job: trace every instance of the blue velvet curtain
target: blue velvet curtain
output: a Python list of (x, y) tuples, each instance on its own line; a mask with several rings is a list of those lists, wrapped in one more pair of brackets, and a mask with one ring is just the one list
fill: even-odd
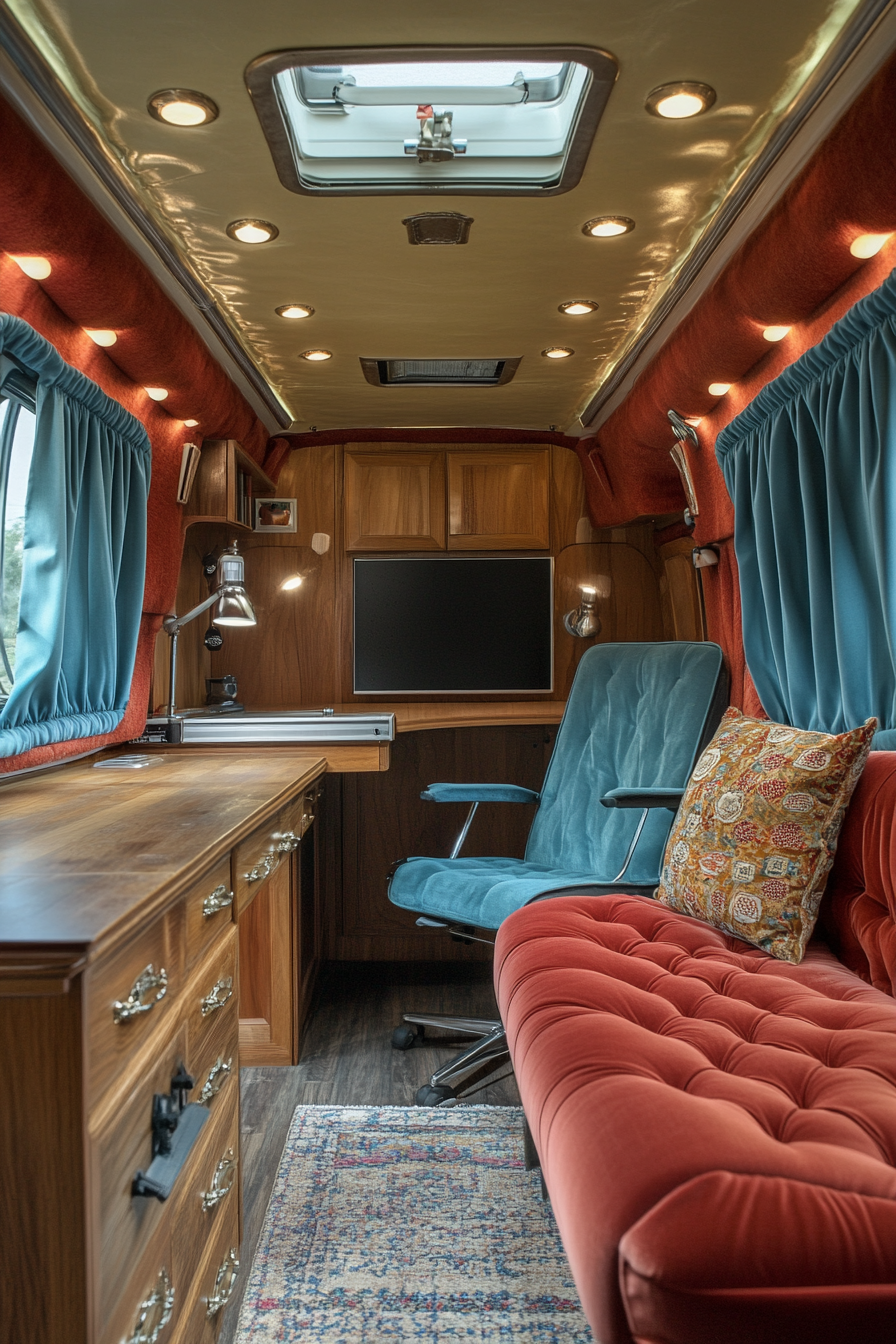
[(719, 436), (716, 451), (735, 510), (735, 550), (739, 565), (746, 660), (764, 708), (772, 719), (806, 729), (841, 733), (876, 715), (883, 731), (875, 737), (875, 748), (896, 746), (896, 596), (896, 272), (877, 290), (855, 305), (822, 341), (766, 387)]
[(141, 615), (145, 572), (146, 510), (151, 465), (150, 442), (143, 426), (88, 378), (65, 363), (55, 349), (22, 320), (0, 312), (0, 393), (24, 374), (36, 383), (34, 450), (27, 489), (22, 580), (15, 679), (11, 695), (0, 715), (0, 758), (39, 746), (113, 731), (121, 721), (129, 696)]

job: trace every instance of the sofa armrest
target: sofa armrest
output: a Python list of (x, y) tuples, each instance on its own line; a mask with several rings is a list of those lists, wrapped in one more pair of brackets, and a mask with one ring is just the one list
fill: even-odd
[(663, 808), (673, 812), (677, 811), (685, 790), (681, 788), (677, 789), (655, 788), (616, 788), (601, 797), (600, 801), (603, 806), (610, 808), (633, 808), (646, 809)]
[(491, 802), (536, 803), (541, 799), (539, 793), (524, 787), (510, 784), (479, 784), (433, 783), (420, 793), (421, 800), (438, 802), (466, 802), (470, 803)]

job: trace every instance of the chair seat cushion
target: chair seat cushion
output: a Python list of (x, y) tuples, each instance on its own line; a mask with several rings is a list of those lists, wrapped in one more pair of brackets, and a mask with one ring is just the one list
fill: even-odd
[(496, 985), (518, 1083), (575, 1280), (596, 1336), (605, 1344), (650, 1339), (675, 1344), (829, 1341), (860, 1337), (864, 1344), (889, 1338), (896, 1309), (896, 1002), (861, 981), (823, 946), (812, 942), (801, 965), (794, 965), (639, 896), (606, 895), (599, 900), (566, 896), (520, 910), (501, 925), (496, 944)]
[(599, 885), (599, 880), (593, 873), (557, 868), (505, 857), (433, 858), (412, 856), (396, 868), (391, 880), (389, 898), (395, 904), (419, 913), (489, 929), (496, 929), (511, 912), (542, 894), (559, 888)]

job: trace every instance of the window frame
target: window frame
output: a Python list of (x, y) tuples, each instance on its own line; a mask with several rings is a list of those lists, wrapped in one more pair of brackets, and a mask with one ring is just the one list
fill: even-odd
[[(0, 368), (0, 404), (6, 402), (9, 408), (0, 427), (0, 607), (3, 601), (4, 583), (6, 526), (6, 512), (8, 492), (8, 482), (17, 425), (20, 413), (23, 409), (34, 415), (36, 411), (37, 388), (34, 380), (16, 366), (9, 356), (4, 356), (5, 369)], [(15, 684), (15, 675), (11, 666), (2, 628), (0, 628), (0, 710), (6, 702)], [(3, 682), (9, 682), (8, 689), (4, 689)]]

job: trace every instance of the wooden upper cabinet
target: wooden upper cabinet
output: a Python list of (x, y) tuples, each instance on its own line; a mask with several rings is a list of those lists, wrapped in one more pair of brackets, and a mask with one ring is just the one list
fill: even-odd
[(369, 451), (346, 446), (344, 459), (345, 549), (349, 551), (444, 550), (446, 537), (444, 452)]
[(521, 447), (504, 449), (453, 450), (448, 452), (448, 550), (491, 550), (550, 549), (549, 503), (550, 451), (547, 447)]
[(189, 499), (184, 509), (183, 525), (199, 521), (222, 521), (248, 531), (254, 530), (254, 498), (275, 495), (275, 485), (254, 460), (249, 457), (234, 440), (207, 440), (203, 442), (199, 465)]

